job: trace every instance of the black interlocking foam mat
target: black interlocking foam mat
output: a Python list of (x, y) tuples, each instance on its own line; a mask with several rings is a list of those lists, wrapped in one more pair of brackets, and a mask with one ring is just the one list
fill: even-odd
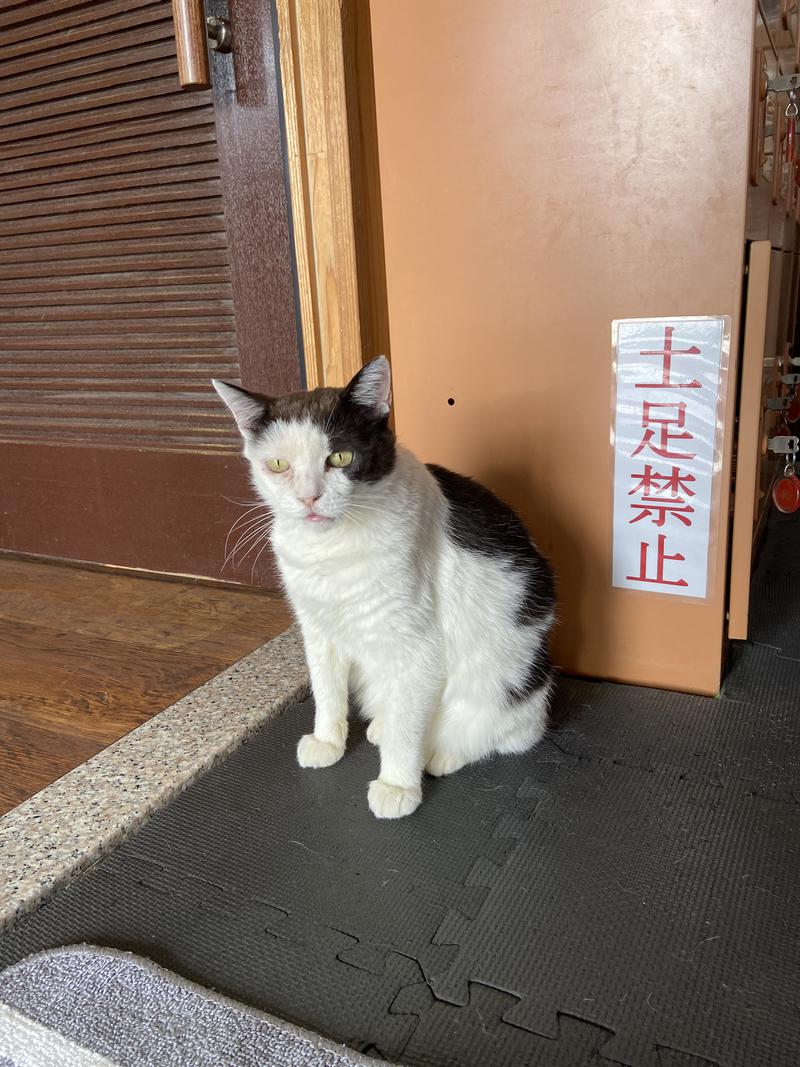
[[(800, 575), (800, 553), (798, 549), (798, 525), (800, 521), (798, 514), (788, 516), (774, 511), (769, 520), (769, 535), (764, 541), (759, 555), (758, 564), (759, 572), (795, 576)], [(756, 575), (758, 581), (761, 575)]]
[[(294, 760), (295, 741), (311, 725), (311, 704), (291, 708), (157, 815), (113, 853), (0, 939), (0, 965), (47, 946), (86, 941), (135, 950), (196, 981), (362, 1049), (416, 1067), (715, 1067), (798, 1067), (800, 1050), (800, 661), (766, 641), (735, 647), (721, 697), (713, 699), (562, 678), (547, 739), (530, 754), (466, 769), (451, 778), (427, 782), (423, 807), (405, 821), (377, 822), (366, 809), (366, 787), (377, 771), (377, 755), (357, 726), (344, 761), (325, 771), (300, 771)], [(760, 562), (753, 599), (757, 603), (781, 557), (772, 546), (773, 527)], [(775, 611), (781, 635), (800, 625), (800, 603), (782, 595)], [(800, 525), (777, 529), (796, 557)]]
[(751, 641), (777, 648), (783, 656), (800, 659), (800, 626), (791, 608), (800, 601), (800, 575), (763, 572), (759, 576), (759, 595), (755, 598), (751, 609), (749, 623), (749, 637)]
[(774, 511), (769, 523), (768, 534), (761, 548), (754, 577), (749, 620), (749, 640), (753, 643), (774, 647), (782, 657), (800, 659), (800, 617), (796, 606), (800, 601), (800, 513), (786, 516)]

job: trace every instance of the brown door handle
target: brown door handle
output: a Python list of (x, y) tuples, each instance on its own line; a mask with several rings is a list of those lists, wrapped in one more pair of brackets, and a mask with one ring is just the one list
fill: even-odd
[(208, 89), (211, 84), (207, 39), (207, 28), (203, 0), (172, 0), (178, 70), (181, 87), (187, 90), (199, 90)]

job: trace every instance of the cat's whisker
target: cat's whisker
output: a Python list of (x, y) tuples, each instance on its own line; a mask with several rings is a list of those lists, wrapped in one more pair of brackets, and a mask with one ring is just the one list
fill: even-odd
[(353, 509), (364, 512), (369, 512), (379, 514), (382, 512), (382, 508), (350, 501), (347, 505), (347, 510)]
[(272, 528), (273, 522), (272, 517), (266, 518), (262, 517), (260, 521), (251, 525), (247, 530), (241, 531), (237, 542), (237, 546), (241, 546), (249, 541), (251, 537), (258, 534), (263, 531), (270, 532)]
[(258, 547), (263, 542), (269, 540), (268, 532), (263, 532), (258, 535), (240, 556), (238, 559), (234, 559), (234, 566), (241, 566), (245, 561), (248, 555)]
[(382, 515), (382, 508), (359, 504), (351, 501), (346, 505), (344, 514), (352, 518), (356, 518), (356, 513), (361, 520), (366, 519), (373, 514)]
[[(268, 535), (272, 527), (272, 521), (268, 520), (261, 525), (242, 534), (226, 557), (223, 568), (227, 565), (229, 561), (233, 560), (235, 566), (235, 558), (238, 550), (252, 540), (256, 543), (262, 535)], [(242, 562), (253, 546), (251, 544), (240, 559), (240, 563)]]
[(269, 543), (269, 538), (265, 536), (264, 543), (254, 560), (251, 569), (251, 581), (254, 581), (255, 569), (257, 564), (260, 557)]
[(262, 534), (271, 532), (271, 526), (260, 525), (244, 533), (237, 542), (233, 552), (234, 558), (238, 551), (242, 550), (254, 540), (257, 540)]
[(240, 533), (247, 527), (265, 520), (270, 516), (260, 513), (259, 514), (247, 516), (243, 516), (238, 522), (231, 527), (231, 535), (237, 528)]
[(246, 507), (243, 503), (239, 506), (245, 507), (244, 515), (260, 508), (265, 508), (269, 506), (264, 501), (250, 502)]
[(246, 508), (242, 515), (238, 516), (234, 523), (234, 524), (253, 511), (262, 508), (266, 508), (268, 505), (263, 501), (255, 501), (246, 503), (242, 502), (237, 502), (231, 501), (232, 503), (236, 503), (237, 505)]
[(253, 500), (241, 501), (228, 497), (223, 494), (223, 499), (233, 504), (246, 507), (250, 505), (263, 505), (264, 502), (261, 500)]
[[(232, 525), (229, 530), (225, 540), (224, 550), (227, 554), (228, 549), (228, 545), (231, 537), (238, 527), (241, 532), (242, 527), (239, 525), (243, 523), (247, 525), (253, 522), (259, 522), (263, 520), (264, 515), (251, 515), (248, 519), (248, 512), (243, 515), (238, 517)], [(255, 511), (257, 506), (255, 506), (249, 509), (249, 512)], [(261, 505), (261, 507), (266, 507), (266, 505)]]
[(364, 523), (358, 519), (355, 515), (348, 513), (347, 517), (354, 525), (360, 529), (367, 529)]
[(229, 534), (246, 522), (251, 520), (253, 518), (257, 518), (262, 516), (254, 516), (252, 513), (263, 509), (253, 507), (246, 513), (237, 517), (230, 527)]
[(332, 419), (336, 410), (336, 406), (332, 406), (329, 411), (323, 430), (323, 434), (327, 435)]
[[(364, 513), (384, 514), (381, 508), (363, 504), (364, 503), (350, 501), (347, 505), (348, 514), (352, 508)], [(418, 531), (424, 533), (426, 530), (426, 525), (419, 516), (412, 514), (406, 514), (406, 521), (412, 522)]]

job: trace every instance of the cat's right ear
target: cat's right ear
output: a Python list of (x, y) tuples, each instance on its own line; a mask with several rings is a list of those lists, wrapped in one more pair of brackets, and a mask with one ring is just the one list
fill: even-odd
[(253, 436), (259, 427), (264, 421), (268, 408), (268, 404), (265, 398), (254, 396), (242, 388), (220, 380), (212, 379), (212, 383), (216, 391), (233, 415), (241, 434), (246, 438)]

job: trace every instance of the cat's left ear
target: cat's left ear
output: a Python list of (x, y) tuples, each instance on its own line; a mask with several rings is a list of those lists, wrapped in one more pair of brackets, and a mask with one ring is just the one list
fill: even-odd
[(242, 388), (220, 380), (212, 379), (212, 383), (216, 391), (233, 415), (240, 431), (245, 438), (253, 435), (264, 421), (268, 408), (268, 402), (267, 398), (255, 396)]
[(368, 363), (357, 373), (345, 389), (344, 397), (351, 402), (369, 409), (375, 418), (382, 418), (388, 415), (391, 405), (391, 373), (389, 363), (385, 356), (380, 356)]

